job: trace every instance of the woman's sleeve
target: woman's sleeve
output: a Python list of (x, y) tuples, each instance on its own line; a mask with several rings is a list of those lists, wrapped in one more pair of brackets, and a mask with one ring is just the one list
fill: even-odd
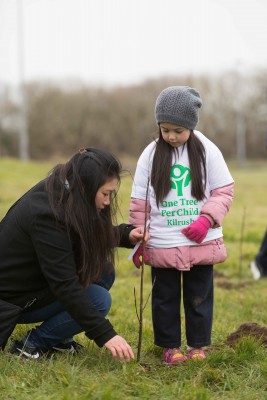
[(121, 224), (114, 228), (118, 237), (118, 245), (119, 247), (132, 248), (135, 246), (130, 242), (129, 238), (130, 232), (136, 227), (132, 225), (134, 224)]

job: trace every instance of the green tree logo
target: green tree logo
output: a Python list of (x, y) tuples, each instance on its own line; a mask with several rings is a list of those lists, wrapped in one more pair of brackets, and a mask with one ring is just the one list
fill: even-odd
[(171, 187), (177, 191), (177, 196), (183, 196), (183, 188), (184, 188), (188, 186), (191, 180), (190, 169), (178, 164), (174, 165), (171, 169), (171, 176), (170, 174), (171, 180)]

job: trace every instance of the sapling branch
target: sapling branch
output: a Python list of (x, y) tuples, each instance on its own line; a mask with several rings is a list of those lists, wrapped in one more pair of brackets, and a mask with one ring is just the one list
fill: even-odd
[[(140, 285), (140, 299), (139, 316), (138, 321), (139, 319), (139, 332), (138, 343), (137, 358), (137, 362), (141, 361), (140, 360), (141, 352), (142, 341), (143, 327), (143, 314), (144, 308), (143, 304), (144, 302), (143, 297), (144, 275), (144, 246), (143, 244), (142, 246), (142, 260), (140, 268), (141, 268)], [(147, 207), (148, 201), (149, 179), (148, 177), (146, 190), (145, 211), (145, 217), (143, 234), (143, 238), (142, 242), (144, 245), (145, 236), (146, 236), (147, 222), (147, 216), (148, 212)]]
[(135, 305), (135, 309), (138, 321), (139, 321), (139, 325), (140, 323), (140, 319), (138, 313), (137, 307), (136, 294), (136, 290), (134, 286), (134, 295)]
[(145, 309), (149, 300), (154, 286), (156, 279), (156, 277), (155, 277), (152, 284), (152, 288), (150, 293), (149, 294), (146, 302), (143, 308), (144, 309)]

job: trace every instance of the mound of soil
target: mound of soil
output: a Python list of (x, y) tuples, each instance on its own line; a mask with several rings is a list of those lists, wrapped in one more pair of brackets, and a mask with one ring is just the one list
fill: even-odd
[(251, 336), (255, 337), (261, 344), (267, 347), (267, 327), (262, 327), (256, 323), (250, 322), (252, 323), (247, 323), (241, 324), (237, 330), (229, 335), (227, 338), (225, 343), (230, 346), (233, 346), (236, 342), (242, 338), (246, 337)]

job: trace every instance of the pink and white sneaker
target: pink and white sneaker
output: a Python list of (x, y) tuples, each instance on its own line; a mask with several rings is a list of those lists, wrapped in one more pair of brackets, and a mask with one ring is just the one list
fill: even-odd
[(192, 348), (187, 351), (187, 357), (195, 361), (201, 361), (206, 358), (206, 356), (205, 351), (201, 348)]
[(187, 358), (182, 352), (180, 348), (165, 348), (163, 351), (163, 357), (162, 359), (164, 364), (169, 366), (176, 365), (187, 360)]

